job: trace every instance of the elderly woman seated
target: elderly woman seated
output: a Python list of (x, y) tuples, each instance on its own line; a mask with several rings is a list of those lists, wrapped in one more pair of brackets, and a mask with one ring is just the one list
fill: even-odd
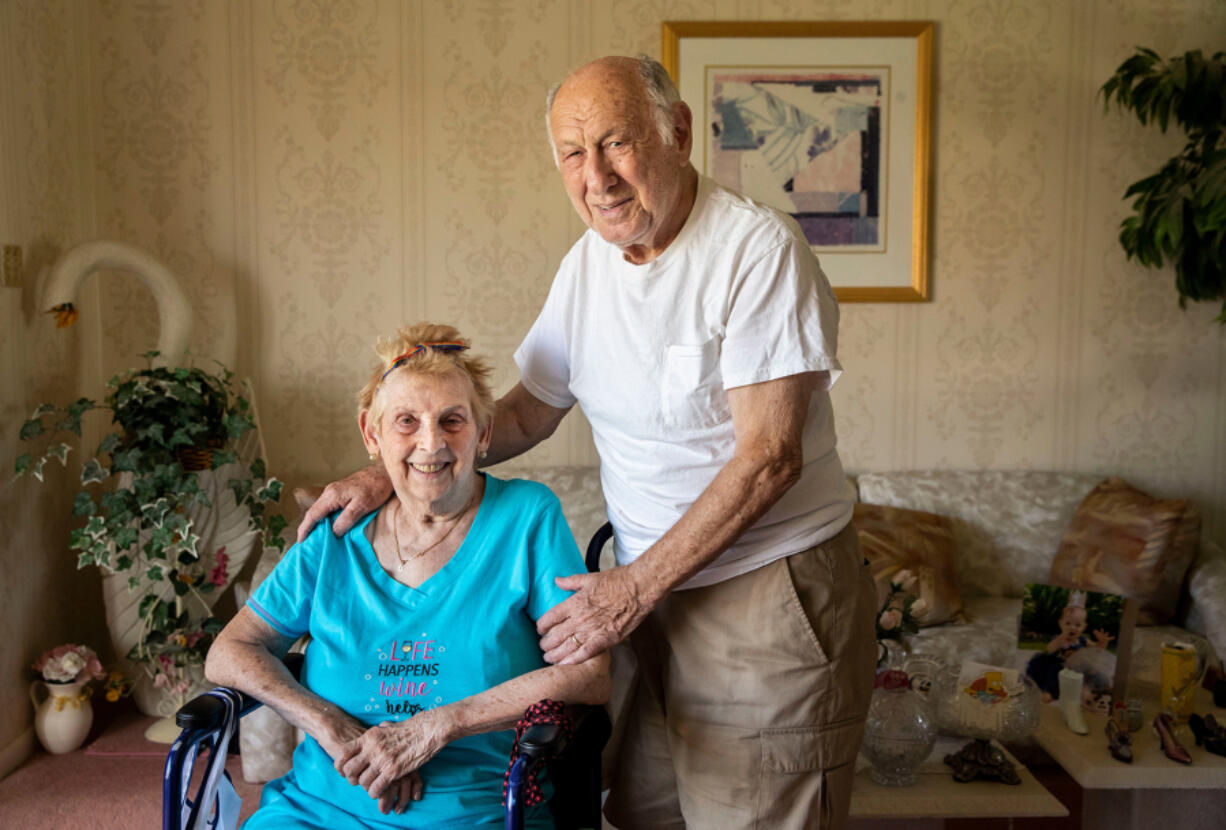
[[(554, 578), (583, 571), (583, 562), (554, 495), (540, 484), (479, 473), (475, 466), (491, 439), (493, 408), (487, 368), (452, 327), (418, 324), (375, 346), (382, 361), (359, 395), (359, 426), (371, 459), (380, 458), (394, 486), (394, 497), (339, 539), (326, 520), (288, 553), (219, 636), (208, 657), (208, 678), (259, 697), (307, 734), (287, 775), (268, 784), (247, 828), (462, 827), (502, 821), (502, 784), (513, 736), (508, 730), (532, 703), (547, 698), (574, 703), (602, 703), (608, 696), (608, 656), (572, 666), (545, 665), (534, 621), (567, 597)], [(303, 634), (312, 635), (299, 683), (280, 663), (293, 642)], [(546, 808), (538, 807), (527, 815), (528, 826), (550, 826)]]

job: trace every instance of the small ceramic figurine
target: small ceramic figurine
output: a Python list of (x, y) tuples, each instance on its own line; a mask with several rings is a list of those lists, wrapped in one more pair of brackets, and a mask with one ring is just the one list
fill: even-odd
[(1110, 752), (1113, 757), (1124, 763), (1132, 763), (1133, 755), (1127, 708), (1123, 702), (1116, 702), (1112, 715), (1108, 718), (1105, 729), (1108, 739)]
[(1153, 720), (1153, 727), (1165, 755), (1172, 760), (1184, 764), (1191, 764), (1192, 760), (1190, 755), (1174, 736), (1174, 722), (1172, 717), (1165, 713), (1161, 713)]
[(1226, 756), (1226, 728), (1219, 724), (1212, 712), (1203, 717), (1194, 713), (1189, 717), (1189, 725), (1193, 732), (1197, 746), (1202, 746), (1209, 752), (1221, 756)]
[(1058, 673), (1059, 691), (1059, 703), (1067, 727), (1077, 735), (1088, 735), (1089, 731), (1085, 724), (1081, 709), (1082, 687), (1084, 680), (1083, 675), (1069, 669), (1063, 669)]

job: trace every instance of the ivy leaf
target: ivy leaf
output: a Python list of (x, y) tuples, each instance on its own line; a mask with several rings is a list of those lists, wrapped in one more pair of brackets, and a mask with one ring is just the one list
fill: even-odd
[(84, 532), (96, 540), (102, 537), (105, 532), (105, 522), (100, 516), (94, 515), (89, 520), (84, 528)]
[(96, 451), (96, 455), (112, 452), (119, 444), (119, 436), (115, 433), (108, 433), (100, 443)]
[(32, 457), (30, 453), (23, 453), (18, 455), (15, 461), (15, 477), (19, 477), (25, 474), (30, 470), (32, 462)]
[(46, 457), (44, 456), (33, 462), (29, 469), (30, 474), (34, 476), (38, 481), (43, 482), (43, 471), (46, 461)]
[(45, 430), (41, 420), (37, 418), (33, 418), (24, 422), (19, 432), (19, 436), (20, 440), (29, 440), (44, 434)]
[(153, 565), (146, 570), (146, 579), (152, 582), (160, 582), (163, 578), (163, 571), (160, 565)]
[(278, 479), (274, 478), (268, 481), (266, 485), (258, 490), (255, 497), (262, 502), (275, 502), (279, 501), (283, 485)]
[(82, 569), (94, 563), (94, 558), (92, 554), (88, 552), (83, 552), (78, 555), (77, 568)]
[(59, 460), (62, 465), (66, 466), (68, 453), (72, 450), (68, 444), (62, 442), (49, 448), (46, 454)]
[(96, 506), (94, 500), (88, 492), (81, 491), (77, 493), (74, 499), (72, 511), (72, 515), (77, 516), (92, 516), (96, 510)]
[(106, 468), (103, 468), (96, 458), (92, 458), (83, 465), (81, 475), (81, 484), (83, 485), (105, 481), (110, 474)]
[(115, 533), (113, 538), (116, 548), (120, 550), (125, 550), (130, 548), (135, 545), (139, 538), (138, 530), (130, 525), (120, 529)]

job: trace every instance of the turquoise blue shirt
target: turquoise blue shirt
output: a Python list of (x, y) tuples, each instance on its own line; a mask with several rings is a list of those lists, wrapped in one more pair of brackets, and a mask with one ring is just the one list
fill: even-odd
[[(553, 583), (556, 577), (584, 572), (583, 563), (555, 496), (542, 484), (485, 476), (485, 492), (471, 527), (456, 553), (439, 571), (416, 589), (395, 581), (381, 567), (365, 531), (375, 512), (339, 540), (333, 534), (329, 517), (304, 542), (293, 547), (251, 597), (247, 606), (277, 631), (291, 637), (311, 633), (302, 676), (302, 684), (366, 724), (405, 720), (417, 713), (466, 698), (545, 665), (534, 621), (569, 595)], [(383, 815), (365, 791), (346, 782), (334, 769), (331, 759), (309, 735), (294, 753), (292, 772), (265, 787), (260, 808), (247, 827), (319, 826), (335, 830), (344, 826), (457, 827), (502, 822), (502, 782), (514, 734), (509, 730), (464, 738), (451, 743), (421, 769), (425, 796), (401, 815)]]

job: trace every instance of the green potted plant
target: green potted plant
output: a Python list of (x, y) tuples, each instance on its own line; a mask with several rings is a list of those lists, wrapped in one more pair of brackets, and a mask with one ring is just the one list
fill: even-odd
[(1167, 261), (1174, 263), (1180, 306), (1188, 301), (1224, 301), (1216, 322), (1226, 324), (1226, 145), (1222, 142), (1226, 123), (1226, 52), (1219, 52), (1207, 60), (1198, 49), (1166, 61), (1151, 49), (1138, 48), (1137, 53), (1122, 63), (1100, 90), (1109, 109), (1113, 99), (1121, 109), (1132, 111), (1143, 125), (1154, 121), (1164, 133), (1172, 118), (1186, 134), (1187, 141), (1182, 151), (1166, 162), (1158, 172), (1130, 185), (1124, 198), (1133, 197), (1133, 214), (1121, 223), (1120, 241), (1129, 258), (1135, 257), (1144, 266), (1159, 268)]
[(113, 644), (134, 678), (134, 696), (145, 713), (168, 716), (201, 681), (204, 656), (220, 626), (211, 609), (258, 542), (283, 549), (284, 518), (267, 510), (280, 498), (281, 482), (268, 476), (258, 452), (254, 419), (249, 401), (236, 389), (232, 372), (219, 365), (217, 373), (197, 367), (153, 367), (157, 352), (148, 352), (149, 366), (113, 377), (102, 403), (84, 397), (66, 406), (42, 404), (21, 427), (20, 439), (46, 441), (42, 454), (23, 453), (16, 460), (16, 475), (28, 474), (42, 480), (45, 465), (53, 458), (65, 464), (72, 446), (64, 439), (82, 434), (82, 416), (94, 409), (110, 409), (116, 428), (102, 439), (94, 455), (82, 465), (81, 488), (74, 498), (73, 513), (86, 521), (70, 535), (70, 548), (77, 553), (77, 568), (96, 565), (104, 572), (104, 595)]

